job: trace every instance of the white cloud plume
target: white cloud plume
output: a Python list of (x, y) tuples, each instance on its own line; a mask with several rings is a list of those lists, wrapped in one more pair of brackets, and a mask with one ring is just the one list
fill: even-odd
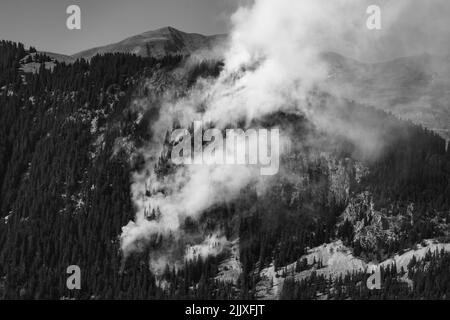
[[(227, 48), (224, 53), (225, 68), (217, 79), (203, 79), (184, 97), (173, 96), (164, 100), (161, 105), (159, 120), (152, 124), (153, 140), (140, 151), (146, 159), (146, 166), (143, 171), (134, 174), (131, 192), (136, 209), (136, 219), (124, 227), (121, 239), (125, 254), (139, 249), (142, 241), (146, 242), (156, 235), (180, 235), (180, 226), (186, 217), (198, 218), (203, 212), (216, 204), (234, 199), (245, 186), (259, 180), (259, 171), (249, 166), (182, 166), (173, 174), (161, 180), (156, 179), (153, 168), (163, 142), (165, 131), (170, 130), (174, 119), (186, 128), (194, 120), (205, 119), (220, 128), (245, 118), (246, 123), (280, 110), (304, 113), (313, 123), (348, 136), (357, 143), (367, 143), (378, 149), (377, 136), (370, 137), (370, 141), (361, 141), (361, 133), (344, 130), (342, 126), (315, 112), (307, 102), (308, 94), (327, 80), (328, 69), (320, 57), (320, 52), (351, 44), (355, 46), (367, 44), (365, 25), (367, 6), (356, 0), (257, 0), (250, 5), (241, 7), (232, 17), (233, 27)], [(384, 27), (398, 15), (403, 4), (392, 5)], [(161, 214), (157, 219), (149, 221), (145, 214), (157, 207)], [(145, 195), (148, 188), (165, 192), (153, 192), (151, 196)], [(202, 256), (209, 246), (201, 245)], [(159, 255), (154, 263), (160, 265), (162, 260)], [(200, 113), (198, 106), (204, 106)]]

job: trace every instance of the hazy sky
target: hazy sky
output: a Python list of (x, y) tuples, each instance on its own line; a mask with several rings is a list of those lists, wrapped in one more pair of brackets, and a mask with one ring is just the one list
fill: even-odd
[[(129, 36), (166, 26), (172, 26), (183, 31), (209, 34), (226, 33), (229, 27), (229, 16), (236, 8), (237, 0), (0, 0), (0, 39), (18, 41), (35, 46), (40, 50), (68, 54), (72, 54), (95, 46), (104, 45), (119, 41)], [(82, 19), (82, 30), (67, 30), (66, 25), (67, 16), (66, 9), (71, 4), (76, 4), (80, 6)]]
[[(0, 39), (19, 41), (36, 47), (40, 50), (68, 54), (72, 54), (90, 48), (120, 41), (127, 37), (166, 26), (172, 26), (183, 31), (200, 33), (209, 35), (228, 32), (230, 27), (230, 16), (237, 8), (239, 3), (251, 3), (253, 0), (0, 0)], [(337, 26), (356, 21), (355, 28), (342, 39), (334, 39), (338, 43), (331, 49), (361, 60), (373, 61), (386, 60), (397, 57), (418, 54), (425, 52), (450, 54), (450, 0), (347, 0), (357, 4), (357, 11), (339, 10), (331, 13), (330, 18), (339, 22)], [(381, 6), (383, 27), (381, 31), (372, 32), (365, 29), (366, 9), (369, 4), (375, 4)], [(80, 5), (82, 13), (82, 30), (67, 30), (66, 25), (67, 16), (66, 8), (73, 4)], [(273, 0), (275, 8), (277, 0)], [(291, 10), (289, 5), (285, 10)], [(291, 32), (287, 29), (283, 32)]]

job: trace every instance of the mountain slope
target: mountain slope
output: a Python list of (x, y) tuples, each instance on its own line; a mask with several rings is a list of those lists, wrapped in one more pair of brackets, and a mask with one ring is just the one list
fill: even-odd
[(89, 59), (98, 54), (111, 53), (132, 53), (142, 57), (153, 56), (159, 57), (168, 54), (188, 54), (198, 50), (212, 48), (216, 43), (224, 40), (226, 36), (222, 35), (205, 36), (193, 33), (186, 33), (171, 27), (166, 27), (152, 31), (149, 31), (126, 39), (117, 43), (101, 47), (90, 49), (71, 56), (76, 59), (81, 58)]
[[(450, 252), (450, 244), (446, 243), (440, 243), (434, 239), (425, 240), (412, 248), (396, 255), (379, 263), (367, 262), (360, 258), (354, 256), (352, 250), (344, 245), (340, 240), (309, 249), (307, 253), (296, 262), (275, 270), (273, 264), (265, 268), (260, 272), (261, 279), (257, 285), (257, 298), (262, 299), (279, 299), (285, 280), (294, 280), (298, 282), (310, 278), (314, 273), (314, 276), (322, 276), (333, 281), (341, 277), (361, 272), (370, 274), (372, 271), (391, 266), (395, 266), (396, 272), (400, 275), (403, 270), (408, 272), (408, 266), (413, 259), (422, 260), (426, 258), (427, 254), (434, 254), (437, 252)], [(399, 277), (400, 281), (404, 282), (412, 286), (413, 282), (407, 276)], [(299, 263), (303, 260), (303, 267), (299, 269)]]
[(61, 54), (50, 52), (39, 52), (51, 58), (52, 59), (62, 63), (71, 63), (75, 62), (76, 59), (68, 55)]
[(448, 104), (450, 97), (450, 56), (439, 56), (427, 54), (400, 58), (391, 61), (376, 63), (364, 63), (333, 53), (324, 53), (323, 57), (330, 67), (330, 83), (333, 88), (334, 93), (363, 103), (372, 105), (424, 126), (435, 131), (447, 140), (450, 140), (450, 108)]
[[(450, 152), (445, 151), (443, 140), (435, 134), (381, 111), (339, 99), (325, 93), (315, 92), (308, 99), (317, 111), (327, 117), (326, 122), (342, 125), (340, 132), (316, 126), (303, 115), (279, 113), (269, 115), (254, 126), (268, 127), (278, 126), (292, 134), (293, 145), (281, 159), (281, 172), (261, 188), (245, 187), (238, 198), (210, 208), (197, 219), (179, 219), (183, 237), (157, 237), (142, 245), (142, 250), (126, 257), (122, 254), (119, 235), (125, 224), (135, 217), (130, 189), (130, 175), (141, 169), (142, 159), (134, 150), (149, 142), (149, 128), (157, 128), (154, 117), (161, 111), (161, 98), (182, 96), (192, 88), (198, 77), (212, 77), (220, 68), (205, 63), (196, 68), (186, 65), (180, 56), (153, 59), (117, 54), (72, 64), (55, 64), (54, 68), (40, 68), (38, 72), (22, 72), (23, 61), (35, 56), (37, 60), (29, 63), (49, 63), (48, 59), (11, 42), (0, 42), (0, 179), (0, 299), (56, 299), (67, 298), (90, 299), (252, 299), (260, 296), (260, 287), (274, 297), (277, 273), (295, 263), (300, 280), (307, 281), (306, 285), (294, 283), (287, 277), (280, 289), (288, 297), (289, 287), (314, 289), (326, 281), (326, 289), (337, 297), (355, 297), (349, 294), (338, 295), (331, 290), (338, 284), (321, 278), (323, 273), (352, 270), (364, 274), (365, 264), (394, 260), (403, 264), (409, 259), (405, 252), (426, 239), (437, 239), (441, 244), (448, 243), (450, 232)], [(450, 264), (450, 255), (439, 270), (440, 282), (430, 278), (409, 278), (415, 284), (425, 283), (428, 288), (441, 282), (443, 288), (435, 297), (450, 298), (450, 281), (446, 281)], [(168, 267), (162, 275), (153, 273), (149, 260), (160, 253), (168, 253), (170, 258), (183, 259), (187, 250), (189, 259), (183, 260), (179, 269)], [(67, 266), (76, 264), (82, 269), (82, 290), (67, 291)], [(163, 179), (171, 179), (173, 166), (169, 152), (161, 154), (154, 171)], [(378, 155), (367, 160), (364, 154), (373, 154), (367, 146), (373, 142)], [(403, 282), (406, 292), (393, 298), (411, 297), (408, 284)], [(151, 222), (162, 218), (158, 212), (146, 217)], [(354, 292), (356, 287), (353, 274), (347, 287)], [(212, 249), (216, 253), (203, 259), (205, 249)], [(170, 150), (173, 141), (165, 140), (163, 150)], [(419, 290), (413, 297), (421, 298), (430, 296)], [(146, 187), (143, 199), (152, 195)], [(342, 135), (343, 131), (355, 132), (352, 136)], [(222, 235), (230, 242), (223, 245)], [(266, 275), (266, 283), (259, 280)]]

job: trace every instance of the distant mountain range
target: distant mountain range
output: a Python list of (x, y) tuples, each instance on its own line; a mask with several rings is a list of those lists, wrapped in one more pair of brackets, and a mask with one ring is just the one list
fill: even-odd
[(395, 59), (390, 61), (375, 63), (363, 63), (335, 53), (324, 53), (323, 58), (330, 67), (330, 78), (331, 90), (335, 94), (385, 110), (433, 130), (446, 139), (450, 141), (450, 55), (444, 56), (425, 54)]
[(113, 53), (130, 53), (145, 57), (151, 56), (158, 57), (170, 54), (190, 54), (198, 50), (212, 48), (217, 44), (225, 40), (226, 35), (215, 35), (209, 36), (193, 33), (186, 33), (178, 30), (172, 27), (165, 27), (156, 30), (150, 31), (128, 38), (116, 43), (90, 49), (77, 53), (72, 56), (46, 52), (46, 54), (58, 61), (69, 63), (74, 61), (79, 58), (90, 59), (98, 54)]
[[(436, 56), (428, 54), (399, 58), (391, 61), (376, 63), (365, 63), (331, 52), (321, 55), (330, 67), (330, 77), (329, 81), (334, 94), (377, 107), (434, 130), (450, 141), (450, 56)], [(70, 63), (80, 58), (89, 59), (98, 54), (113, 53), (132, 53), (143, 57), (152, 56), (158, 57), (168, 54), (190, 54), (198, 50), (209, 49), (215, 45), (225, 41), (226, 34), (209, 36), (193, 33), (186, 33), (171, 27), (165, 27), (156, 30), (147, 32), (128, 38), (116, 43), (83, 51), (70, 56), (46, 52), (51, 58), (63, 62)]]

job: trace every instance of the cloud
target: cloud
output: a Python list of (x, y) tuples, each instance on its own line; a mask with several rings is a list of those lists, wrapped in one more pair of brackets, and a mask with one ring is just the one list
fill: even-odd
[[(407, 50), (390, 38), (383, 32), (372, 36), (366, 28), (366, 9), (368, 4), (355, 0), (276, 0), (258, 0), (252, 3), (241, 6), (231, 18), (233, 27), (227, 47), (223, 55), (225, 68), (218, 78), (201, 80), (185, 95), (174, 94), (175, 89), (161, 101), (158, 120), (152, 124), (153, 139), (139, 151), (146, 160), (145, 169), (134, 174), (131, 192), (136, 209), (136, 218), (123, 228), (121, 239), (125, 255), (140, 249), (141, 245), (150, 242), (157, 235), (179, 238), (184, 236), (181, 226), (186, 217), (196, 219), (215, 205), (235, 199), (243, 188), (251, 184), (262, 183), (258, 170), (248, 166), (182, 166), (162, 179), (157, 177), (153, 169), (162, 148), (166, 131), (171, 129), (175, 121), (186, 129), (195, 120), (207, 120), (220, 129), (244, 119), (247, 128), (253, 121), (279, 111), (303, 114), (314, 124), (330, 133), (343, 135), (361, 147), (362, 152), (372, 156), (380, 151), (382, 142), (376, 131), (366, 135), (363, 128), (354, 127), (343, 118), (339, 119), (339, 108), (330, 104), (324, 109), (317, 108), (319, 102), (311, 100), (311, 92), (319, 88), (325, 89), (329, 72), (319, 53), (329, 50), (346, 51), (355, 56), (373, 57), (380, 56), (373, 44), (375, 40), (386, 44), (391, 55)], [(383, 30), (390, 28), (404, 30), (404, 34), (412, 37), (408, 30), (409, 19), (401, 16), (413, 9), (412, 4), (400, 0), (383, 5)], [(145, 216), (153, 210), (159, 210), (160, 214), (157, 219), (149, 220)], [(203, 256), (210, 246), (204, 244), (209, 241), (203, 237), (203, 244), (199, 243)], [(160, 265), (164, 258), (164, 254), (158, 254), (153, 263)], [(168, 250), (166, 262), (173, 261), (172, 250)], [(222, 238), (219, 229), (215, 237)], [(333, 100), (337, 105), (343, 101)], [(329, 113), (325, 110), (337, 110)], [(153, 190), (149, 196), (148, 189)]]

